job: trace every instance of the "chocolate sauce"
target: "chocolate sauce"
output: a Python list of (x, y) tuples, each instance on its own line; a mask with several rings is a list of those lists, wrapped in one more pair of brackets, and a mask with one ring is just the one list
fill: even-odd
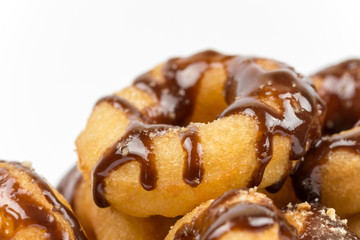
[(292, 177), (296, 194), (302, 201), (317, 202), (321, 200), (322, 168), (327, 164), (329, 155), (335, 150), (340, 150), (338, 149), (354, 152), (358, 154), (360, 153), (360, 127), (350, 131), (351, 132), (330, 136), (325, 136), (307, 153), (305, 157), (299, 165), (296, 170)]
[[(293, 69), (282, 63), (263, 59), (228, 56), (212, 51), (205, 51), (187, 58), (177, 58), (171, 59), (164, 65), (163, 70), (164, 81), (157, 81), (148, 73), (142, 75), (134, 82), (134, 86), (149, 93), (157, 99), (158, 104), (146, 108), (139, 112), (130, 104), (119, 103), (121, 109), (125, 109), (129, 116), (135, 115), (137, 119), (145, 123), (141, 127), (137, 122), (136, 127), (130, 126), (125, 135), (105, 151), (92, 173), (94, 198), (99, 206), (109, 206), (104, 197), (104, 180), (111, 171), (119, 167), (124, 163), (135, 160), (141, 164), (141, 180), (143, 188), (150, 191), (155, 187), (156, 177), (156, 171), (151, 153), (151, 140), (148, 136), (148, 131), (154, 135), (161, 134), (169, 127), (157, 126), (152, 124), (167, 124), (175, 126), (185, 126), (193, 112), (195, 102), (199, 89), (199, 84), (204, 72), (215, 64), (222, 64), (226, 68), (228, 76), (224, 90), (224, 96), (230, 106), (219, 115), (219, 119), (233, 114), (245, 114), (255, 118), (258, 122), (259, 132), (256, 145), (257, 151), (258, 167), (248, 185), (255, 186), (260, 184), (265, 168), (272, 157), (273, 135), (281, 135), (290, 138), (292, 142), (291, 159), (298, 159), (303, 156), (307, 149), (305, 145), (315, 142), (321, 135), (320, 118), (324, 109), (321, 101), (311, 84), (310, 80), (296, 73)], [(183, 147), (187, 155), (183, 174), (185, 182), (194, 188), (201, 182), (204, 172), (201, 166), (201, 145), (198, 140), (197, 131), (190, 130), (186, 133), (181, 133)], [(137, 151), (133, 146), (133, 152), (145, 151), (145, 154), (126, 156), (119, 151), (119, 144), (125, 149), (127, 144), (135, 140), (142, 146)], [(279, 68), (278, 70), (268, 71), (263, 70), (256, 62), (257, 60), (268, 61)], [(279, 105), (281, 111), (278, 112), (263, 102), (264, 98), (271, 99)], [(118, 102), (109, 97), (101, 101)]]
[(201, 157), (203, 153), (202, 147), (200, 141), (199, 142), (198, 129), (193, 126), (185, 131), (180, 133), (181, 142), (183, 147), (186, 151), (186, 159), (184, 169), (183, 178), (186, 183), (191, 186), (195, 187), (201, 183), (202, 178), (204, 174), (204, 170), (202, 167), (202, 161)]
[(78, 186), (82, 180), (83, 179), (82, 175), (79, 170), (78, 172), (77, 166), (74, 166), (62, 179), (57, 187), (57, 189), (65, 198), (70, 204), (73, 208), (74, 200), (74, 195)]
[(329, 134), (337, 133), (344, 130), (349, 129), (360, 119), (360, 59), (351, 59), (325, 69), (313, 75), (313, 79), (321, 78), (321, 84), (318, 90), (320, 97), (323, 99), (327, 106), (327, 110), (325, 118), (325, 122), (324, 131)]
[[(42, 229), (51, 240), (59, 240), (70, 239), (70, 235), (66, 229), (57, 221), (54, 215), (55, 211), (60, 214), (70, 223), (75, 239), (80, 240), (85, 240), (87, 239), (78, 222), (72, 212), (59, 200), (51, 189), (49, 185), (36, 174), (23, 166), (19, 163), (15, 162), (8, 162), (0, 161), (2, 163), (10, 164), (18, 169), (18, 171), (25, 173), (32, 179), (32, 183), (37, 185), (41, 189), (42, 193), (48, 202), (53, 206), (53, 210), (48, 210), (39, 204), (30, 191), (21, 186), (17, 179), (12, 176), (7, 168), (0, 168), (0, 211), (4, 220), (0, 234), (0, 239), (12, 239), (20, 229), (32, 226)], [(6, 229), (7, 222), (13, 225), (8, 225), (10, 229)]]
[(336, 239), (351, 240), (355, 240), (360, 239), (356, 235), (349, 230), (345, 223), (343, 223), (336, 215), (335, 219), (331, 219), (327, 214), (328, 209), (325, 207), (317, 204), (315, 205), (311, 205), (311, 209), (307, 210), (297, 210), (296, 205), (289, 211), (295, 211), (294, 215), (301, 215), (300, 219), (302, 219), (302, 232), (299, 232), (299, 240), (321, 240)]
[(99, 105), (100, 103), (107, 102), (114, 106), (116, 108), (122, 110), (133, 120), (141, 120), (144, 122), (150, 123), (152, 121), (143, 114), (134, 106), (126, 100), (116, 95), (112, 95), (110, 96), (106, 96), (98, 100), (95, 106)]
[(279, 210), (274, 206), (268, 202), (258, 203), (253, 203), (245, 201), (238, 201), (228, 204), (226, 202), (237, 196), (241, 190), (231, 190), (215, 201), (205, 210), (198, 215), (194, 217), (190, 223), (187, 223), (180, 227), (175, 234), (173, 240), (211, 240), (218, 239), (227, 233), (233, 230), (251, 231), (256, 232), (263, 231), (271, 227), (275, 224), (279, 224), (279, 239), (286, 240), (298, 239), (296, 229), (286, 221)]
[(143, 188), (149, 191), (155, 189), (157, 178), (157, 171), (154, 164), (153, 142), (152, 141), (155, 137), (166, 133), (166, 130), (173, 126), (167, 125), (156, 125), (158, 124), (148, 125), (144, 124), (138, 121), (132, 121), (123, 137), (112, 146), (108, 148), (96, 165), (92, 173), (92, 190), (95, 203), (100, 207), (107, 207), (109, 204), (104, 196), (105, 192), (105, 179), (113, 169), (116, 169), (128, 162), (135, 161), (140, 164), (140, 181)]
[(208, 50), (194, 55), (188, 58), (174, 58), (169, 60), (163, 67), (163, 74), (165, 79), (166, 80), (160, 83), (152, 78), (150, 73), (146, 73), (137, 78), (134, 83), (134, 86), (151, 94), (158, 100), (159, 104), (145, 109), (145, 113), (151, 119), (155, 120), (156, 123), (177, 125), (178, 126), (184, 126), (191, 115), (193, 111), (195, 100), (198, 94), (199, 88), (199, 84), (204, 72), (210, 68), (212, 63), (222, 63), (231, 58), (231, 56), (226, 56), (216, 52)]

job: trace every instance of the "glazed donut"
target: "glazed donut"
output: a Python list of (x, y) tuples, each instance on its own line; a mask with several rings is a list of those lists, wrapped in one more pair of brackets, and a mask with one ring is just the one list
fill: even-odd
[(226, 56), (213, 51), (205, 51), (187, 58), (178, 58), (172, 59), (138, 78), (133, 85), (111, 96), (103, 98), (97, 103), (84, 131), (80, 135), (76, 142), (79, 159), (79, 167), (88, 182), (91, 178), (94, 201), (100, 207), (111, 206), (119, 211), (138, 217), (157, 215), (173, 217), (186, 213), (202, 202), (219, 196), (227, 190), (247, 186), (257, 186), (264, 188), (282, 181), (287, 177), (292, 169), (292, 160), (300, 159), (312, 144), (320, 138), (324, 108), (321, 100), (315, 91), (309, 79), (297, 73), (287, 65), (270, 59), (233, 56)]
[(345, 130), (350, 129), (360, 118), (360, 59), (351, 59), (329, 67), (324, 69), (313, 75), (311, 77), (320, 96), (326, 104), (327, 108), (324, 130), (327, 133), (333, 134)]
[(297, 239), (297, 232), (295, 227), (289, 224), (282, 214), (271, 201), (265, 195), (258, 193), (253, 189), (247, 190), (231, 190), (227, 192), (219, 198), (215, 200), (210, 200), (202, 204), (179, 220), (176, 223), (169, 233), (165, 240), (193, 240), (198, 239), (207, 240), (213, 239), (225, 240), (240, 239), (244, 240), (251, 239), (269, 239), (274, 240), (279, 239)]
[(326, 239), (340, 239), (344, 240), (359, 239), (356, 234), (350, 231), (346, 224), (347, 224), (347, 220), (341, 220), (336, 214), (334, 208), (327, 208), (323, 206), (318, 205), (311, 205), (305, 202), (305, 203), (298, 204), (294, 205), (290, 204), (287, 209), (283, 210), (285, 217), (289, 223), (296, 227), (298, 233), (299, 239), (309, 240)]
[(62, 196), (39, 176), (23, 164), (16, 162), (10, 162), (0, 161), (0, 239), (6, 240), (15, 239), (40, 239), (49, 240), (47, 239), (58, 240), (68, 239), (75, 240), (86, 240), (87, 238), (77, 220), (73, 214), (69, 205)]
[(319, 143), (308, 152), (304, 159), (299, 165), (293, 176), (293, 181), (298, 197), (304, 201), (315, 202), (319, 202), (329, 207), (335, 208), (338, 214), (342, 217), (360, 213), (360, 187), (359, 183), (360, 161), (360, 126), (353, 129), (330, 136), (324, 136)]
[(91, 190), (91, 186), (82, 179), (81, 174), (75, 167), (64, 177), (58, 187), (61, 191), (68, 199), (72, 204), (75, 214), (84, 228), (90, 240), (110, 240), (115, 239), (154, 240), (163, 240), (176, 220), (158, 216), (154, 216), (147, 218), (137, 218), (125, 215), (110, 208), (103, 209), (97, 207), (93, 201)]

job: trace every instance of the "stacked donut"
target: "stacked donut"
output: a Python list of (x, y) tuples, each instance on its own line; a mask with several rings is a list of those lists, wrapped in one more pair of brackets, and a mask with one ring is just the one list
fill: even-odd
[[(179, 239), (359, 239), (360, 233), (360, 198), (357, 194), (358, 187), (356, 178), (360, 169), (360, 127), (356, 123), (360, 118), (360, 111), (356, 104), (360, 102), (360, 60), (350, 60), (323, 70), (309, 77), (300, 74), (287, 64), (266, 58), (224, 55), (214, 51), (205, 51), (186, 58), (173, 58), (137, 78), (131, 86), (101, 99), (97, 102), (85, 128), (76, 141), (79, 160), (77, 166), (66, 175), (57, 188), (70, 204), (74, 212), (67, 208), (68, 213), (62, 223), (57, 218), (54, 224), (62, 227), (61, 235), (52, 235), (53, 227), (47, 227), (41, 222), (34, 224), (16, 223), (19, 218), (12, 218), (12, 233), (0, 237), (11, 239), (24, 229), (36, 228), (51, 239)], [(8, 170), (0, 165), (0, 169), (6, 169), (0, 179), (0, 197), (7, 200), (9, 189)], [(11, 212), (3, 207), (0, 213), (0, 226), (5, 226), (2, 220), (10, 216)], [(12, 169), (22, 165), (15, 163), (2, 163)], [(32, 172), (22, 166), (21, 171)], [(64, 238), (64, 228), (69, 232)], [(86, 232), (86, 237), (77, 220)]]

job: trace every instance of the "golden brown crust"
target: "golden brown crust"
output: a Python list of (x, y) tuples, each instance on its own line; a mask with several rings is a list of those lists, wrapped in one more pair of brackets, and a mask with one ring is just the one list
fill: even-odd
[(154, 216), (149, 218), (139, 218), (128, 216), (122, 213), (118, 212), (111, 208), (104, 208), (106, 209), (99, 208), (94, 204), (91, 193), (90, 185), (83, 181), (82, 180), (75, 191), (73, 207), (76, 215), (89, 236), (89, 239), (98, 240), (124, 239), (145, 240), (160, 240), (164, 238), (176, 220), (158, 216)]

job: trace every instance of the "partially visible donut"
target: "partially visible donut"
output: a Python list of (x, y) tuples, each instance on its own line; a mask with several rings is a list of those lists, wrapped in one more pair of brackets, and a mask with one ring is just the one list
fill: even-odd
[(171, 219), (159, 216), (153, 216), (149, 218), (137, 218), (126, 215), (111, 208), (102, 209), (97, 207), (93, 201), (90, 184), (86, 183), (82, 178), (81, 173), (74, 167), (63, 179), (58, 187), (61, 191), (68, 199), (72, 204), (75, 214), (84, 228), (90, 240), (105, 240), (122, 239), (126, 240), (130, 239), (139, 240), (163, 240), (169, 231), (171, 226), (175, 223), (176, 219)]
[(298, 197), (304, 201), (315, 202), (319, 202), (329, 207), (335, 208), (338, 214), (343, 217), (355, 214), (360, 212), (360, 186), (359, 182), (360, 164), (360, 127), (355, 127), (350, 130), (329, 136), (324, 136), (307, 154), (296, 170), (293, 179), (295, 187)]
[(324, 101), (326, 103), (327, 109), (325, 120), (325, 132), (330, 134), (349, 129), (360, 119), (360, 59), (351, 59), (324, 69), (312, 75), (311, 78), (320, 96)]
[(63, 197), (44, 180), (26, 166), (17, 162), (10, 162), (0, 161), (0, 239), (5, 240), (19, 239), (58, 240), (68, 239), (71, 240), (86, 240), (87, 238), (72, 211), (69, 205)]
[(290, 203), (287, 209), (283, 210), (285, 217), (289, 223), (296, 227), (298, 233), (299, 239), (304, 240), (334, 239), (339, 240), (352, 240), (359, 239), (354, 233), (350, 231), (346, 224), (347, 224), (347, 220), (341, 220), (336, 214), (334, 208), (328, 208), (321, 206), (311, 205), (307, 203), (300, 203), (302, 204), (291, 205)]
[(197, 240), (195, 239), (212, 240), (216, 239), (223, 240), (235, 240), (240, 239), (244, 240), (253, 239), (272, 240), (281, 239), (297, 239), (297, 232), (295, 227), (289, 224), (282, 214), (271, 201), (265, 195), (258, 193), (253, 189), (247, 190), (232, 190), (227, 192), (222, 196), (215, 200), (210, 200), (202, 204), (179, 220), (172, 228), (165, 240)]
[(95, 203), (101, 207), (112, 206), (118, 210), (133, 216), (144, 217), (152, 215), (161, 215), (172, 217), (184, 214), (202, 202), (220, 195), (230, 189), (248, 186), (257, 186), (264, 188), (284, 180), (292, 169), (291, 160), (301, 159), (311, 144), (318, 140), (321, 134), (321, 124), (324, 108), (322, 102), (313, 88), (309, 79), (297, 73), (287, 65), (270, 59), (233, 56), (226, 56), (213, 51), (206, 51), (187, 58), (174, 58), (139, 77), (131, 87), (126, 88), (112, 96), (103, 98), (97, 103), (85, 129), (76, 141), (79, 158), (79, 166), (88, 182), (91, 178)]

